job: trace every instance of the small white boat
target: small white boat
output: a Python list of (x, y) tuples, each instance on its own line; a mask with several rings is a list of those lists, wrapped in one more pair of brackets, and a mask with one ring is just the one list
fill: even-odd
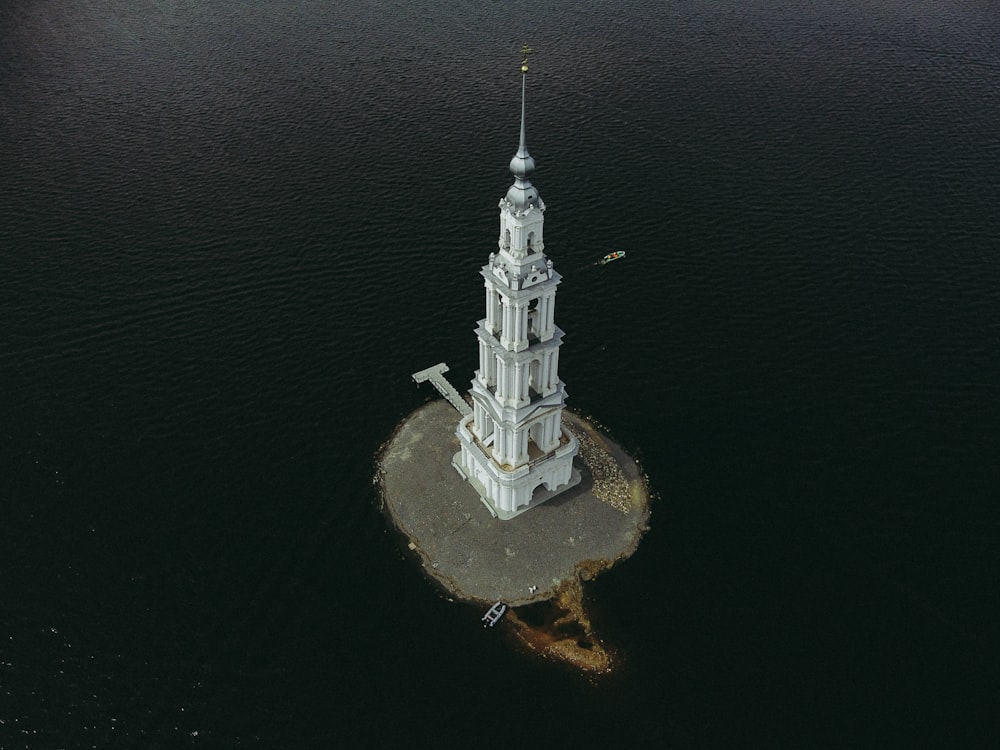
[(503, 616), (507, 610), (507, 605), (498, 600), (487, 612), (482, 618), (485, 627), (493, 627)]
[(610, 262), (620, 259), (624, 258), (626, 255), (625, 251), (616, 251), (606, 255), (598, 262), (600, 265), (604, 265)]

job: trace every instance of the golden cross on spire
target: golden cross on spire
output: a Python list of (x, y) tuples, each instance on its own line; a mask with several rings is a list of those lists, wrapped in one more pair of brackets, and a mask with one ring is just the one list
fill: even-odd
[(522, 57), (521, 72), (523, 74), (528, 72), (528, 55), (533, 53), (533, 49), (526, 44), (524, 44), (521, 49)]

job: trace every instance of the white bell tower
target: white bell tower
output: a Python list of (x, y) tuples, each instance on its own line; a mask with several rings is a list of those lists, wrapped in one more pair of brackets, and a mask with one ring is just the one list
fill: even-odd
[(473, 485), (491, 512), (499, 518), (507, 520), (579, 483), (581, 477), (572, 464), (579, 447), (576, 438), (561, 425), (566, 392), (558, 373), (558, 359), (563, 333), (554, 323), (556, 289), (561, 279), (544, 253), (543, 228), (545, 205), (529, 178), (536, 165), (527, 150), (525, 136), (525, 100), (528, 47), (523, 47), (520, 145), (509, 166), (515, 180), (500, 203), (499, 253), (490, 253), (489, 262), (480, 270), (485, 282), (486, 317), (478, 322), (479, 367), (472, 382), (473, 414), (463, 417), (456, 431), (461, 447), (453, 462), (458, 471)]

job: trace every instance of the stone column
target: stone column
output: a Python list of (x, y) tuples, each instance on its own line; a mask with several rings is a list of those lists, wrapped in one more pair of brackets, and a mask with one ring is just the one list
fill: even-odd
[(502, 338), (506, 340), (508, 346), (516, 340), (516, 334), (514, 310), (513, 306), (506, 300), (503, 306), (503, 321)]
[(496, 357), (491, 347), (487, 346), (486, 349), (487, 378), (486, 382), (486, 386), (495, 385), (496, 381)]
[(509, 348), (510, 347), (515, 349), (519, 334), (518, 320), (517, 313), (518, 309), (515, 304), (511, 304), (508, 309), (508, 319), (511, 326), (505, 330)]
[(495, 316), (494, 303), (495, 293), (493, 292), (492, 285), (486, 282), (486, 326), (489, 331), (493, 331), (495, 327)]
[(474, 417), (472, 427), (472, 432), (481, 439), (483, 438), (482, 417), (483, 411), (479, 401), (473, 398), (473, 409)]
[(495, 436), (493, 446), (493, 459), (499, 464), (503, 464), (507, 461), (506, 454), (506, 434), (507, 430), (499, 425), (495, 426)]
[(501, 485), (499, 488), (498, 499), (498, 506), (504, 510), (509, 512), (513, 510), (513, 506), (511, 498), (511, 490), (509, 487)]
[(505, 369), (502, 358), (498, 355), (494, 354), (494, 359), (496, 366), (496, 398), (499, 400), (504, 398), (506, 390), (505, 375)]

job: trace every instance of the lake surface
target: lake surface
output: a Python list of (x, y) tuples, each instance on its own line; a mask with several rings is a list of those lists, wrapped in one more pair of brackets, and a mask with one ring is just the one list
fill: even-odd
[[(1000, 10), (993, 2), (775, 2), (485, 2), (83, 0), (62, 4), (9, 0), (0, 11), (0, 740), (2, 748), (329, 747), (506, 744), (804, 747), (981, 746), (1000, 729), (1000, 504), (1000, 135)], [(462, 391), (478, 362), (474, 326), (483, 313), (478, 269), (496, 247), (497, 209), (518, 137), (520, 44), (534, 47), (528, 91), (528, 142), (546, 207), (546, 250), (563, 276), (555, 320), (567, 332), (560, 361), (571, 407), (594, 417), (642, 461), (655, 496), (651, 530), (636, 555), (587, 588), (595, 624), (620, 657), (620, 671), (596, 683), (523, 654), (477, 622), (482, 612), (445, 601), (403, 553), (376, 507), (372, 457), (400, 419), (436, 393), (411, 383), (410, 373), (443, 360)], [(597, 269), (591, 264), (610, 250), (627, 249), (627, 260)]]

